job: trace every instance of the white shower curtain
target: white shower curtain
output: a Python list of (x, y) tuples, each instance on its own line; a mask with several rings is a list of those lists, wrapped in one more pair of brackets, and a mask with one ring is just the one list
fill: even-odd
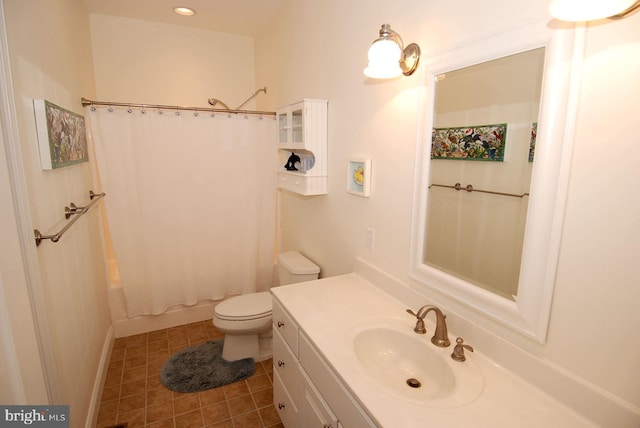
[(275, 166), (277, 162), (275, 122), (271, 116), (215, 114), (188, 111), (87, 107), (86, 114), (89, 131), (95, 147), (99, 179), (106, 196), (105, 200), (106, 216), (129, 316), (160, 314), (175, 304), (193, 305), (205, 299), (217, 300), (227, 296), (267, 289), (271, 283), (275, 235)]

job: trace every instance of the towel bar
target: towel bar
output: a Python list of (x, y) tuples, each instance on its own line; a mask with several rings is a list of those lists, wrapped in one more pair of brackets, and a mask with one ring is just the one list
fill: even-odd
[(34, 234), (36, 246), (39, 246), (44, 239), (49, 239), (53, 242), (58, 242), (66, 231), (84, 214), (96, 203), (107, 194), (105, 193), (96, 194), (90, 190), (89, 195), (91, 202), (87, 205), (83, 207), (78, 207), (72, 202), (69, 207), (65, 207), (65, 218), (69, 219), (72, 215), (76, 216), (70, 221), (57, 233), (50, 235), (42, 235), (38, 229), (34, 229)]

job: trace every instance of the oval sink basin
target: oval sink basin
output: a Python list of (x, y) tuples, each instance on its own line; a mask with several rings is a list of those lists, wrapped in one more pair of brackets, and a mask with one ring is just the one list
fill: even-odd
[(392, 327), (379, 326), (362, 330), (352, 335), (353, 348), (363, 375), (374, 384), (388, 393), (404, 400), (432, 407), (456, 407), (470, 403), (480, 395), (484, 388), (484, 379), (478, 366), (472, 361), (473, 355), (467, 355), (467, 362), (456, 362), (449, 357), (453, 350), (453, 345), (447, 348), (438, 348), (429, 341), (431, 334), (421, 335), (414, 333), (410, 328), (408, 334)]

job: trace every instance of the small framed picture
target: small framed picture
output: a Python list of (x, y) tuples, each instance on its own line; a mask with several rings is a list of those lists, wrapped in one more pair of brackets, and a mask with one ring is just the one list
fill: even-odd
[(352, 159), (348, 161), (347, 192), (363, 197), (369, 197), (371, 185), (371, 159)]

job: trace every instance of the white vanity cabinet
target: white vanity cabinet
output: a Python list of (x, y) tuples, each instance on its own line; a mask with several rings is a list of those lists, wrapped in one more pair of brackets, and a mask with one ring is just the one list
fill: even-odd
[(342, 382), (336, 375), (317, 349), (301, 330), (299, 342), (299, 352), (298, 356), (301, 369), (305, 372), (318, 393), (332, 413), (336, 415), (337, 421), (342, 428), (352, 428), (376, 427), (376, 425), (369, 417), (362, 408), (356, 401), (350, 392)]
[(359, 428), (376, 426), (329, 366), (319, 352), (282, 305), (274, 297), (273, 302), (273, 328), (274, 404), (285, 428)]
[(301, 389), (297, 355), (298, 345), (298, 327), (282, 307), (274, 299), (273, 306), (273, 371), (274, 375), (273, 382), (273, 399), (280, 418), (285, 427), (298, 427), (299, 415), (299, 399)]
[(303, 369), (301, 369), (300, 373), (302, 380), (302, 403), (301, 422), (300, 426), (305, 427), (312, 427), (333, 428), (342, 427), (337, 418), (328, 405), (323, 399)]
[[(306, 99), (297, 103), (277, 109), (278, 143), (279, 158), (278, 187), (286, 190), (305, 195), (318, 195), (327, 193), (327, 138), (328, 134), (327, 121), (327, 100), (311, 99)], [(293, 161), (294, 157), (299, 160)]]

